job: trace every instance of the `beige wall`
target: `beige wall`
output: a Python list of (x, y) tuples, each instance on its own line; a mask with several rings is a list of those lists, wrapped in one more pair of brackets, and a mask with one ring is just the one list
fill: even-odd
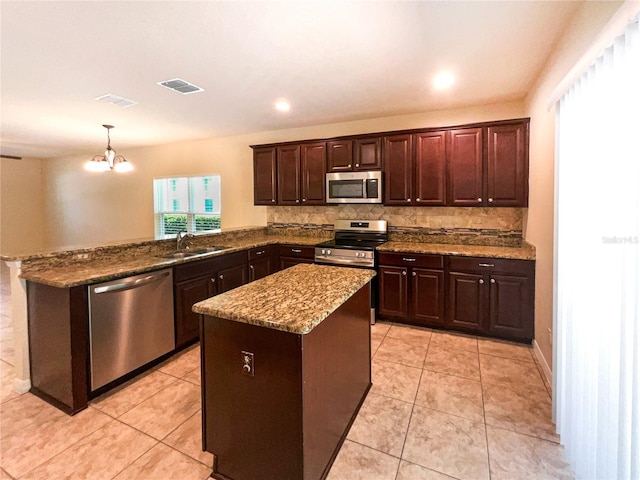
[(1, 158), (0, 166), (0, 253), (5, 254), (31, 252), (42, 250), (45, 246), (45, 230), (44, 199), (43, 200), (41, 160), (26, 158), (19, 160)]
[(252, 150), (248, 146), (254, 144), (316, 138), (399, 129), (455, 125), (483, 121), (524, 117), (524, 106), (521, 101), (454, 110), (438, 111), (415, 115), (399, 116), (260, 133), (223, 138), (185, 142), (121, 151), (136, 168), (129, 174), (104, 173), (97, 174), (84, 171), (83, 165), (90, 155), (44, 161), (45, 194), (49, 222), (47, 232), (48, 247), (55, 248), (103, 244), (152, 237), (154, 232), (152, 178), (161, 176), (217, 173), (221, 175), (222, 195), (221, 204), (222, 226), (228, 228), (255, 225), (266, 225), (267, 219), (266, 207), (253, 206)]
[(531, 118), (530, 131), (530, 186), (529, 207), (525, 220), (525, 238), (536, 247), (537, 266), (536, 271), (536, 296), (535, 339), (549, 367), (552, 367), (552, 350), (549, 333), (552, 327), (554, 280), (553, 271), (554, 249), (554, 177), (555, 155), (555, 107), (549, 108), (552, 92), (588, 48), (594, 39), (622, 3), (617, 1), (585, 2), (577, 12), (539, 78), (537, 83), (526, 98), (526, 115)]

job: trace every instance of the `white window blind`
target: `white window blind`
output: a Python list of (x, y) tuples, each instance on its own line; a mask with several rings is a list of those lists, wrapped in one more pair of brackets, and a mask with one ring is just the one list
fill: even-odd
[(154, 179), (154, 212), (155, 235), (157, 239), (175, 235), (182, 230), (191, 233), (202, 233), (220, 230), (220, 196), (220, 175), (208, 175), (207, 176), (175, 177)]
[(637, 17), (560, 100), (557, 109), (557, 190), (556, 233), (557, 237), (554, 377), (555, 417), (561, 440), (578, 479), (640, 479), (640, 128), (640, 30)]

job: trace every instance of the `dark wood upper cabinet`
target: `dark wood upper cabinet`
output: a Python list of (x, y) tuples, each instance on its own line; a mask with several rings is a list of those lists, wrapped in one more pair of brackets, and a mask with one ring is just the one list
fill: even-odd
[(516, 124), (487, 127), (487, 204), (495, 206), (528, 206), (528, 143), (528, 123), (521, 122)]
[(351, 171), (353, 166), (353, 141), (349, 139), (347, 140), (331, 141), (327, 143), (327, 172), (334, 172)]
[(410, 134), (403, 134), (399, 135), (387, 136), (383, 139), (384, 150), (384, 178), (385, 198), (384, 203), (388, 205), (411, 205), (413, 196), (413, 167), (412, 152), (413, 136)]
[(361, 171), (382, 170), (382, 154), (381, 149), (382, 141), (381, 137), (374, 137), (370, 138), (357, 138), (354, 143), (354, 171)]
[(442, 131), (415, 134), (415, 141), (416, 147), (415, 160), (414, 189), (415, 201), (416, 205), (435, 206), (441, 206), (446, 205), (446, 132)]
[(448, 163), (448, 205), (455, 206), (481, 206), (485, 200), (483, 196), (483, 153), (482, 128), (470, 128), (466, 129), (452, 130), (448, 132), (449, 138), (447, 151)]
[(268, 147), (264, 148), (256, 148), (253, 153), (254, 169), (254, 205), (275, 205), (277, 201), (276, 181), (277, 183), (276, 168), (276, 147)]
[(300, 171), (301, 167), (300, 160), (300, 145), (289, 145), (277, 147), (277, 179), (278, 205), (296, 205), (300, 203)]
[(303, 204), (308, 205), (321, 205), (325, 203), (325, 184), (326, 162), (326, 142), (320, 142), (318, 143), (302, 144), (300, 148), (301, 162), (301, 199)]

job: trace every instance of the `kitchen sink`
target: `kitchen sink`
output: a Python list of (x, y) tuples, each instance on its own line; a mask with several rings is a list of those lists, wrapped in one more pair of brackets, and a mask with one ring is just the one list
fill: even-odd
[(216, 253), (231, 248), (224, 246), (211, 246), (211, 247), (192, 249), (189, 250), (172, 252), (158, 255), (157, 256), (162, 258), (179, 259), (189, 258), (194, 256), (203, 255), (211, 253)]

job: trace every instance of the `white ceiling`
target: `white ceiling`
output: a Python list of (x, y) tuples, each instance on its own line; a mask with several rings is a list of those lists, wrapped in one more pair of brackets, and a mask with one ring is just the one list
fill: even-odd
[[(103, 122), (117, 126), (112, 132), (113, 146), (122, 153), (129, 147), (411, 113), (522, 99), (532, 85), (580, 2), (542, 1), (354, 1), (257, 1), (86, 1), (0, 1), (1, 26), (0, 153), (28, 157), (47, 157), (101, 151), (106, 139)], [(181, 95), (155, 84), (178, 76), (205, 89), (201, 94)], [(458, 81), (448, 93), (435, 92), (430, 81), (440, 69), (451, 69)], [(139, 102), (128, 109), (98, 102), (93, 98), (109, 93)], [(277, 112), (272, 106), (280, 97), (290, 100), (292, 107), (289, 113)]]

